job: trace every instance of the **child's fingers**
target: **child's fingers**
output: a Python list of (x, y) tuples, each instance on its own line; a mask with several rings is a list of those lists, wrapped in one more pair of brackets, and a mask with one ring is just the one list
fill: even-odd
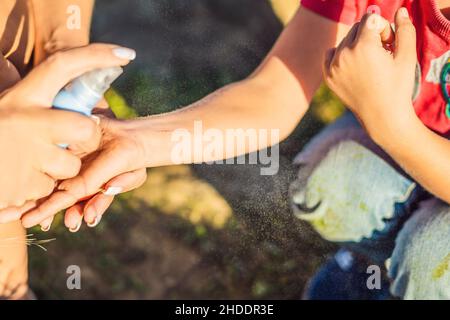
[(337, 48), (326, 53), (326, 58), (325, 58), (327, 69), (330, 69), (333, 64), (334, 63), (339, 64), (339, 57), (343, 52), (345, 48), (349, 48), (353, 46), (355, 42), (356, 38), (360, 25), (360, 23), (357, 23), (353, 25), (353, 26), (344, 38), (340, 43)]
[(339, 44), (336, 48), (330, 49), (326, 52), (325, 57), (325, 65), (327, 69), (329, 69), (333, 63), (333, 59), (338, 59), (339, 56), (342, 52), (344, 48), (351, 47), (356, 37), (357, 31), (358, 33), (360, 23), (355, 23), (344, 38)]
[(330, 69), (336, 52), (336, 48), (330, 48), (325, 54), (325, 56), (324, 61), (322, 65), (323, 76), (325, 80), (326, 81), (330, 76)]
[[(63, 181), (59, 186), (59, 190), (68, 190), (75, 198), (82, 199), (98, 193), (98, 191), (102, 189), (106, 182), (121, 174), (130, 170), (129, 163), (126, 158), (127, 155), (122, 154), (120, 150), (103, 150), (100, 153), (95, 155), (95, 158), (89, 161), (89, 165), (85, 166), (77, 177)], [(105, 118), (101, 120), (102, 126), (107, 126), (109, 120)]]
[(135, 189), (140, 187), (146, 181), (147, 177), (147, 172), (145, 168), (125, 173), (118, 176), (112, 179), (104, 186), (105, 194), (116, 195), (120, 193), (124, 193)]
[(393, 45), (395, 42), (395, 33), (392, 28), (390, 24), (385, 28), (381, 34), (381, 39), (384, 45)]
[(77, 232), (80, 228), (82, 223), (83, 217), (83, 208), (84, 204), (82, 203), (78, 203), (67, 209), (65, 213), (65, 217), (64, 221), (65, 225), (69, 230), (69, 231), (73, 233)]
[(396, 59), (403, 62), (410, 63), (415, 65), (417, 60), (416, 41), (416, 31), (414, 26), (410, 18), (409, 19), (409, 14), (406, 8), (403, 7), (398, 10), (395, 18), (396, 28), (396, 50), (394, 55)]
[(87, 203), (84, 209), (84, 220), (89, 227), (93, 228), (99, 224), (103, 215), (112, 203), (114, 200), (114, 196), (107, 195), (100, 193), (90, 199)]
[(386, 42), (393, 38), (392, 30), (389, 22), (378, 14), (366, 14), (362, 19), (360, 23), (357, 34), (356, 38), (361, 40), (365, 39), (370, 40), (379, 40), (379, 45), (381, 46), (383, 42)]
[(355, 23), (348, 33), (344, 39), (341, 43), (342, 44), (349, 47), (353, 45), (353, 44), (356, 39), (357, 34), (360, 26), (360, 22)]
[(122, 193), (130, 191), (139, 187), (146, 181), (147, 177), (146, 168), (122, 174), (110, 180), (104, 187), (104, 192), (93, 197), (86, 205), (84, 211), (84, 219), (89, 226), (92, 227), (97, 226), (102, 216), (114, 200), (114, 196)]
[(50, 197), (40, 204), (38, 208), (32, 210), (24, 215), (21, 220), (24, 227), (28, 228), (32, 227), (36, 225), (60, 211), (70, 207), (80, 201), (67, 191), (58, 191), (53, 193)]
[(53, 222), (54, 216), (53, 216), (51, 217), (50, 217), (46, 219), (40, 223), (41, 229), (44, 232), (46, 232), (50, 230), (52, 222)]

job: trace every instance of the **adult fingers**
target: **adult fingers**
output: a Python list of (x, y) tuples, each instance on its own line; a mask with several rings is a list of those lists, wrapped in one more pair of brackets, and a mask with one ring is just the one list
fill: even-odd
[(17, 206), (7, 208), (2, 210), (0, 210), (0, 224), (10, 223), (11, 222), (20, 220), (21, 216), (26, 212), (36, 207), (36, 202), (34, 201), (27, 201), (24, 205), (20, 207), (15, 207)]
[(57, 52), (30, 72), (27, 76), (14, 87), (11, 94), (21, 97), (22, 101), (27, 101), (30, 106), (40, 106), (51, 107), (54, 98), (61, 89), (68, 83), (75, 78), (89, 71), (103, 68), (126, 65), (135, 58), (136, 54), (134, 50), (109, 44), (97, 44), (99, 43), (65, 51)]
[(57, 213), (62, 210), (70, 207), (77, 203), (81, 199), (79, 199), (73, 195), (68, 191), (56, 191), (47, 199), (38, 206), (38, 207), (23, 215), (22, 219), (22, 223), (25, 228), (29, 228), (41, 223), (41, 222)]
[(119, 165), (114, 161), (109, 161), (109, 154), (100, 153), (100, 155), (89, 164), (86, 169), (77, 176), (71, 179), (66, 180), (61, 183), (58, 188), (59, 190), (54, 193), (37, 208), (24, 215), (22, 222), (25, 227), (31, 227), (60, 211), (72, 206), (81, 200), (88, 198), (97, 193), (105, 182), (124, 171), (120, 159), (118, 159)]
[(65, 181), (60, 184), (60, 190), (68, 190), (77, 197), (80, 198), (95, 194), (110, 180), (124, 172), (128, 172), (135, 168), (130, 168), (129, 154), (124, 145), (116, 148), (109, 148), (103, 149), (91, 159), (89, 159), (88, 164), (83, 167), (80, 173), (77, 177)]
[(73, 178), (63, 181), (58, 188), (60, 190), (54, 193), (35, 210), (33, 210), (25, 215), (22, 220), (25, 226), (33, 226), (48, 217), (61, 210), (68, 208), (78, 202), (98, 193), (104, 185), (108, 181), (124, 172), (128, 172), (135, 168), (130, 167), (130, 153), (126, 149), (126, 145), (99, 150), (101, 151), (93, 158), (86, 161), (79, 175)]
[(98, 125), (99, 121), (74, 112), (59, 110), (49, 110), (35, 109), (26, 113), (31, 117), (34, 123), (41, 126), (41, 130), (47, 133), (50, 139), (53, 144), (72, 144), (91, 152), (97, 149), (100, 143), (101, 137), (101, 129)]
[[(71, 178), (75, 176), (79, 173), (81, 166), (81, 160), (77, 157), (66, 150), (60, 148), (55, 145), (50, 145), (42, 148), (40, 167), (41, 172), (45, 173), (51, 177), (55, 180), (61, 180)], [(48, 151), (45, 149), (46, 147)]]
[[(59, 187), (64, 190), (56, 191), (37, 208), (29, 212), (23, 216), (22, 221), (23, 225), (28, 228), (36, 225), (45, 219), (64, 209), (71, 207), (72, 211), (77, 209), (73, 207), (78, 201), (90, 198), (100, 190), (103, 183), (98, 181), (107, 181), (111, 178), (105, 180), (99, 179), (97, 181), (98, 176), (87, 176), (93, 178), (94, 182), (88, 182), (86, 177), (82, 173), (76, 177), (62, 182)], [(109, 205), (106, 200), (112, 200), (107, 197), (132, 189), (141, 185), (145, 180), (145, 176), (143, 170), (134, 171), (119, 177), (118, 180), (112, 180), (107, 184), (107, 188), (105, 192), (105, 197), (101, 197), (95, 198), (95, 201), (90, 203), (89, 206), (98, 204), (96, 201), (101, 201), (98, 208), (95, 208), (95, 213), (89, 213), (89, 218), (85, 218), (88, 223), (93, 224), (97, 213), (103, 214)], [(74, 223), (70, 223), (68, 228), (76, 229)], [(122, 189), (119, 191), (117, 182), (121, 182)], [(105, 176), (102, 172), (99, 176)], [(101, 168), (101, 166), (95, 166), (93, 167)], [(102, 159), (99, 160), (102, 164)], [(115, 173), (113, 176), (119, 174)], [(121, 172), (120, 170), (115, 172)], [(89, 171), (93, 173), (95, 171)]]
[(30, 188), (25, 195), (26, 199), (32, 201), (36, 201), (47, 197), (52, 194), (56, 186), (56, 181), (46, 174), (41, 172), (36, 171), (30, 179)]

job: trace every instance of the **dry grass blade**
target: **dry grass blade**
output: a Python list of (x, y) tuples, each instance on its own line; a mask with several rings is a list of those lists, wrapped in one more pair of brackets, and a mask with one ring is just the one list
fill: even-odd
[(21, 244), (25, 243), (28, 246), (35, 246), (45, 251), (47, 251), (47, 250), (43, 245), (51, 242), (55, 240), (56, 240), (56, 238), (46, 239), (42, 239), (40, 240), (34, 237), (34, 234), (27, 234), (25, 240), (20, 239), (22, 238), (15, 237), (0, 239), (0, 247), (5, 247), (17, 244)]

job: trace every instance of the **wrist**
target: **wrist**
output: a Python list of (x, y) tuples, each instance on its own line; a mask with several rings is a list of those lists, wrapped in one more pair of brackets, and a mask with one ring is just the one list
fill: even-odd
[(150, 118), (145, 118), (143, 119), (130, 120), (126, 122), (127, 131), (132, 134), (141, 151), (145, 167), (157, 167), (171, 165), (173, 164), (171, 160), (171, 140), (172, 130), (167, 126), (162, 127), (153, 122)]
[(409, 103), (403, 107), (398, 106), (397, 113), (394, 112), (385, 117), (380, 117), (379, 121), (374, 121), (374, 125), (368, 125), (367, 130), (372, 139), (379, 145), (385, 149), (388, 150), (402, 146), (407, 146), (414, 142), (410, 140), (418, 131), (422, 130), (424, 126), (417, 116), (411, 103)]

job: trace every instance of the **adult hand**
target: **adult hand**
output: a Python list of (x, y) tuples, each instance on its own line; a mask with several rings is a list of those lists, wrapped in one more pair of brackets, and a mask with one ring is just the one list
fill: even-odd
[[(0, 163), (0, 184), (3, 190), (0, 196), (0, 208), (6, 208), (6, 217), (0, 211), (0, 222), (6, 222), (20, 218), (20, 210), (11, 210), (11, 206), (21, 207), (28, 200), (32, 201), (46, 197), (54, 190), (56, 180), (66, 179), (77, 175), (81, 166), (81, 160), (70, 152), (89, 153), (97, 149), (100, 141), (100, 130), (95, 121), (75, 113), (50, 109), (54, 98), (60, 89), (74, 78), (91, 70), (127, 64), (134, 54), (131, 50), (107, 44), (95, 44), (85, 47), (57, 53), (38, 66), (25, 78), (3, 94), (0, 99), (0, 143), (3, 153)], [(58, 147), (59, 143), (70, 143), (70, 150), (64, 150)]]
[[(121, 174), (114, 178), (102, 187), (100, 191), (90, 197), (87, 194), (78, 196), (83, 199), (66, 210), (65, 219), (65, 223), (71, 232), (77, 232), (81, 226), (83, 219), (89, 227), (96, 227), (100, 222), (103, 215), (112, 203), (116, 195), (135, 189), (142, 185), (147, 178), (147, 170), (144, 168)], [(104, 124), (109, 120), (113, 120), (117, 118), (109, 107), (105, 99), (103, 99), (94, 110), (94, 114), (98, 116), (102, 116), (102, 127), (105, 127), (105, 136), (103, 141), (112, 140), (114, 135)], [(50, 217), (40, 223), (42, 230), (46, 231), (50, 229), (53, 218)], [(84, 165), (87, 166), (94, 158), (84, 160)], [(112, 122), (116, 124), (109, 127), (119, 126), (120, 122)], [(92, 180), (98, 177), (93, 176), (88, 179)], [(67, 208), (62, 206), (61, 210)]]
[(415, 29), (409, 17), (407, 9), (401, 7), (395, 16), (396, 33), (392, 51), (386, 49), (386, 44), (394, 41), (394, 37), (389, 23), (377, 14), (365, 15), (361, 22), (355, 25), (337, 49), (328, 51), (323, 67), (324, 78), (329, 87), (339, 96), (358, 117), (371, 135), (376, 141), (381, 133), (381, 135), (393, 128), (399, 128), (400, 122), (411, 117), (415, 116), (412, 106), (412, 99), (417, 58)]
[[(88, 225), (92, 227), (98, 224), (102, 216), (113, 200), (115, 195), (137, 188), (146, 181), (146, 162), (145, 149), (136, 131), (125, 122), (102, 117), (100, 122), (103, 134), (101, 144), (97, 151), (86, 157), (83, 161), (83, 167), (79, 175), (71, 179), (64, 181), (58, 186), (58, 190), (35, 209), (25, 214), (22, 218), (22, 222), (25, 227), (31, 227), (38, 224), (44, 225), (44, 230), (56, 213), (64, 209), (70, 208), (66, 211), (65, 222), (70, 231), (75, 232), (80, 228), (83, 218)], [(87, 202), (82, 201), (89, 198)]]

